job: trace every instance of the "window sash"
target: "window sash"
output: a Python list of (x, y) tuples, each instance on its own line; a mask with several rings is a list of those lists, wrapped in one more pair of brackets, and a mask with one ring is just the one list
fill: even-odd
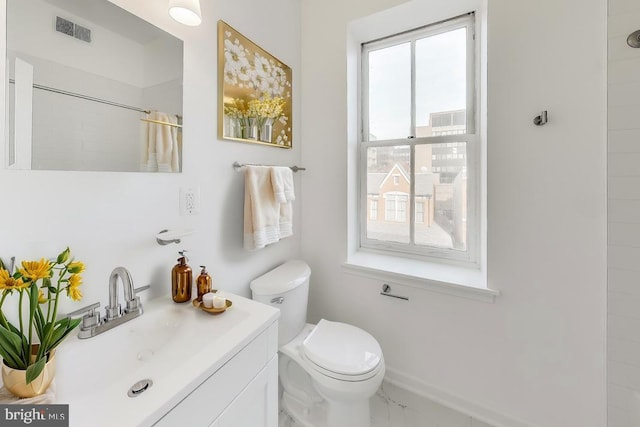
[(475, 76), (476, 67), (475, 54), (475, 27), (474, 22), (475, 14), (471, 12), (466, 14), (440, 22), (392, 36), (362, 44), (361, 61), (361, 126), (360, 141), (368, 141), (370, 133), (369, 124), (369, 106), (368, 89), (369, 85), (368, 72), (369, 65), (368, 61), (369, 53), (373, 51), (390, 47), (407, 42), (411, 42), (411, 128), (413, 132), (407, 138), (414, 138), (416, 133), (416, 104), (415, 95), (416, 91), (415, 62), (415, 44), (418, 40), (459, 29), (466, 28), (467, 43), (466, 60), (466, 85), (467, 89), (466, 110), (466, 134), (476, 134), (476, 120), (475, 107), (476, 103)]
[[(478, 139), (475, 135), (461, 134), (454, 135), (385, 141), (376, 141), (364, 142), (360, 144), (359, 158), (360, 222), (360, 248), (374, 251), (389, 252), (438, 260), (444, 259), (475, 266), (479, 265), (479, 256), (478, 252), (480, 235), (479, 230), (479, 158)], [(430, 144), (442, 144), (448, 142), (466, 142), (467, 162), (467, 222), (466, 251), (414, 244), (416, 219), (415, 205), (415, 146)], [(405, 219), (408, 213), (410, 224), (410, 243), (403, 243), (392, 241), (384, 241), (367, 238), (367, 149), (374, 147), (388, 147), (398, 145), (410, 145), (411, 155), (410, 179), (411, 185), (410, 194), (403, 196), (408, 198), (406, 206)], [(384, 220), (393, 221), (396, 217), (392, 217), (387, 198), (385, 202)], [(398, 198), (394, 197), (394, 215), (398, 214)], [(422, 214), (426, 221), (426, 211)]]

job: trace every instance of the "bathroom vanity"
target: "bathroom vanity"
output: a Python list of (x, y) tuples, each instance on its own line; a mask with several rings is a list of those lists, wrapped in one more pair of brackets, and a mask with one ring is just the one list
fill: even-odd
[(227, 292), (225, 296), (233, 305), (223, 313), (212, 316), (189, 303), (175, 304), (168, 297), (144, 302), (144, 315), (93, 338), (80, 340), (72, 336), (61, 345), (56, 355), (56, 403), (69, 404), (70, 426), (155, 426), (276, 427), (278, 414), (277, 387), (278, 310), (263, 304)]

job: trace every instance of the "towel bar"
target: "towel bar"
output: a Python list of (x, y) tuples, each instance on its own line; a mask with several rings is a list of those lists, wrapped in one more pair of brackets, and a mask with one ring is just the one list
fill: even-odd
[[(242, 164), (236, 161), (233, 164), (234, 169), (239, 170), (243, 167), (246, 166), (252, 165), (253, 166), (267, 166), (269, 165), (251, 164)], [(300, 171), (304, 171), (307, 169), (303, 167), (299, 167), (295, 165), (294, 166), (290, 166), (290, 168), (294, 173)]]

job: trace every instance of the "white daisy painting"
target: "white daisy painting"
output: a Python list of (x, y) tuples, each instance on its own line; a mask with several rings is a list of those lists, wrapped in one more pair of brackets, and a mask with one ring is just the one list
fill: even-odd
[(223, 21), (218, 21), (218, 58), (219, 62), (218, 77), (219, 108), (218, 121), (218, 132), (220, 138), (271, 145), (282, 148), (292, 148), (292, 69), (254, 43)]

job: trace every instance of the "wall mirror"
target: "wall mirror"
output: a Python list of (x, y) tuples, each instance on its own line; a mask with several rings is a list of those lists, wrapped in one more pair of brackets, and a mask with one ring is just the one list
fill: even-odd
[(106, 0), (7, 0), (6, 119), (6, 167), (14, 169), (85, 171), (108, 171), (181, 172), (182, 130), (183, 41), (154, 26)]

